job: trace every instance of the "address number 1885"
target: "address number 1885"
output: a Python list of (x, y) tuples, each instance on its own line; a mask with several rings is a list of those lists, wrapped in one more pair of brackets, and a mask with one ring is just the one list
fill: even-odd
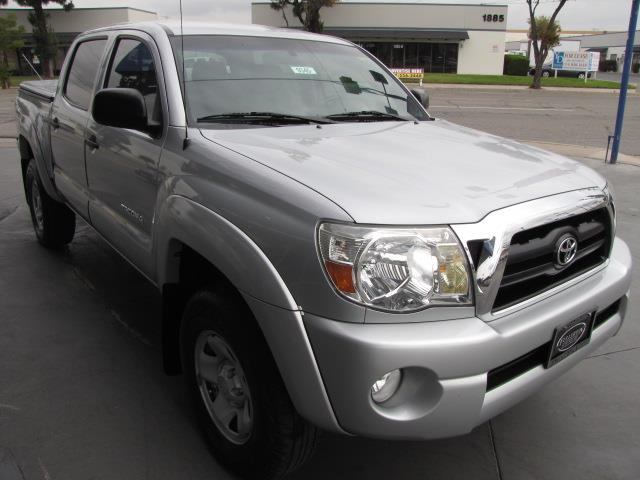
[(482, 17), (485, 22), (504, 22), (505, 18), (506, 17), (502, 14), (484, 14)]

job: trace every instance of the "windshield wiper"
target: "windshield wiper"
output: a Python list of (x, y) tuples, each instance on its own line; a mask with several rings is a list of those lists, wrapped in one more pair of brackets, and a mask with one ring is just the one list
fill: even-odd
[(362, 121), (382, 121), (386, 120), (407, 121), (406, 119), (394, 114), (372, 110), (366, 111), (359, 111), (340, 113), (329, 115), (325, 118), (327, 118), (339, 121), (347, 121), (351, 120)]
[(231, 113), (210, 115), (198, 118), (196, 122), (208, 123), (237, 122), (242, 123), (246, 122), (253, 123), (293, 123), (316, 124), (323, 124), (334, 123), (329, 120), (325, 120), (309, 117), (295, 115), (270, 112), (244, 112), (242, 113)]

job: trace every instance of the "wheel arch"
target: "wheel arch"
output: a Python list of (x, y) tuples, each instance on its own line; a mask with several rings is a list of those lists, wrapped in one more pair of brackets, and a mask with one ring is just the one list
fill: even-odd
[(22, 176), (24, 182), (25, 175), (28, 164), (32, 159), (35, 161), (40, 179), (43, 187), (48, 195), (56, 201), (63, 203), (64, 201), (60, 196), (55, 187), (46, 165), (45, 160), (40, 149), (37, 138), (29, 139), (21, 132), (18, 137), (18, 147), (20, 159)]
[(155, 220), (156, 228), (155, 240), (157, 283), (163, 298), (163, 319), (162, 328), (163, 356), (165, 371), (170, 374), (181, 373), (178, 341), (182, 310), (192, 293), (207, 285), (217, 285), (234, 293), (247, 307), (260, 324), (258, 316), (249, 306), (245, 300), (247, 296), (287, 310), (298, 310), (297, 305), (275, 268), (255, 243), (242, 231), (226, 219), (209, 209), (185, 197), (170, 195), (163, 203)]
[(256, 323), (277, 366), (293, 404), (301, 415), (316, 425), (328, 430), (344, 433), (336, 419), (302, 320), (302, 313), (276, 269), (259, 247), (249, 236), (222, 216), (187, 198), (173, 195), (168, 197), (160, 209), (156, 221), (157, 230), (156, 239), (158, 284), (163, 294), (163, 358), (166, 374), (181, 374), (180, 347), (180, 326), (183, 308), (190, 296), (199, 288), (212, 283), (225, 288), (247, 307)]

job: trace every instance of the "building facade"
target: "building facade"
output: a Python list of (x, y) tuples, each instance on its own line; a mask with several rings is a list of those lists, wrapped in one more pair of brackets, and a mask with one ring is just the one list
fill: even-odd
[[(111, 8), (75, 8), (67, 12), (62, 9), (45, 9), (49, 17), (50, 29), (55, 33), (58, 45), (58, 51), (54, 61), (54, 73), (57, 75), (70, 45), (77, 35), (87, 30), (112, 25), (117, 23), (154, 20), (158, 19), (157, 13), (138, 9), (125, 7), (113, 7)], [(33, 70), (29, 63), (40, 73), (40, 61), (35, 54), (33, 47), (33, 40), (32, 27), (28, 20), (28, 16), (31, 9), (21, 8), (0, 8), (0, 15), (15, 14), (18, 25), (22, 25), (25, 29), (24, 41), (26, 45), (9, 57), (10, 68), (20, 75), (33, 75)]]
[[(416, 2), (361, 2), (343, 0), (330, 8), (324, 8), (321, 13), (324, 24), (324, 33), (344, 38), (362, 46), (391, 68), (424, 68), (425, 72), (472, 74), (502, 74), (503, 70), (507, 9), (507, 5), (435, 4)], [(286, 23), (282, 12), (273, 10), (268, 1), (252, 2), (252, 23), (280, 27), (301, 28), (300, 24), (290, 10), (285, 10)]]
[[(615, 60), (620, 66), (624, 60), (624, 56), (628, 32), (622, 31), (620, 32), (607, 32), (596, 34), (565, 36), (562, 37), (560, 46), (555, 48), (555, 50), (563, 50), (563, 44), (576, 44), (578, 48), (571, 48), (571, 50), (588, 51), (600, 52), (600, 56), (601, 60)], [(527, 40), (525, 40), (507, 42), (504, 48), (508, 51), (527, 51)], [(640, 63), (640, 30), (636, 31), (633, 52), (632, 63)]]

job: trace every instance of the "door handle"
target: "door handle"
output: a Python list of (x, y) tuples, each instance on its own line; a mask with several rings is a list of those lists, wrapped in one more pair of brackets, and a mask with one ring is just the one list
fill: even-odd
[(51, 121), (51, 123), (53, 130), (58, 130), (60, 127), (60, 123), (58, 118), (57, 117), (53, 117)]
[(95, 150), (99, 148), (99, 144), (95, 135), (92, 134), (85, 138), (85, 145), (87, 145), (90, 149)]

